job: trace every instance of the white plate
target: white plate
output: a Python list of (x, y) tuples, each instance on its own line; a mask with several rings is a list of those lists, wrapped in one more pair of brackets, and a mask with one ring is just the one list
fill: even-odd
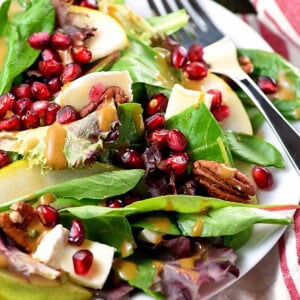
[[(213, 284), (205, 289), (205, 293), (202, 299), (209, 298), (218, 293), (242, 277), (262, 259), (274, 245), (278, 240), (284, 231), (285, 227), (273, 225), (256, 225), (251, 239), (238, 252), (239, 259), (237, 265), (240, 271), (240, 277), (227, 283)], [(266, 192), (259, 192), (259, 201), (263, 204), (276, 204), (285, 203), (298, 204), (300, 200), (299, 177), (291, 165), (274, 135), (269, 126), (266, 123), (262, 128), (260, 133), (268, 141), (275, 145), (282, 152), (287, 167), (283, 170), (278, 170), (271, 168), (274, 176), (275, 187), (270, 191)], [(269, 45), (255, 32), (246, 24), (230, 12), (219, 5), (209, 0), (201, 0), (201, 4), (219, 28), (234, 41), (237, 46), (243, 48), (254, 48), (272, 51)], [(151, 15), (150, 9), (145, 0), (133, 1), (135, 0), (128, 0), (127, 3), (136, 11), (141, 15), (147, 17)], [(137, 295), (134, 299), (142, 300), (151, 299), (150, 297), (143, 295)], [(300, 121), (293, 125), (300, 131)]]

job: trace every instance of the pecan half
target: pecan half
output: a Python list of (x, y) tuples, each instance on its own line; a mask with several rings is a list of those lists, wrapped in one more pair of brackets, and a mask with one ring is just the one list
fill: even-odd
[(129, 97), (124, 91), (122, 88), (115, 86), (111, 86), (106, 89), (101, 95), (98, 101), (93, 101), (84, 106), (79, 112), (80, 117), (82, 118), (84, 117), (93, 111), (98, 109), (100, 104), (107, 100), (113, 99), (118, 103), (125, 103), (129, 101)]
[(197, 182), (206, 189), (208, 195), (212, 197), (220, 198), (221, 199), (235, 202), (248, 203), (250, 199), (249, 196), (253, 196), (256, 194), (256, 190), (253, 184), (249, 180), (246, 175), (241, 172), (235, 168), (230, 168), (224, 164), (215, 162), (213, 161), (199, 160), (194, 162), (192, 172)]
[(45, 229), (41, 222), (36, 214), (35, 209), (30, 205), (24, 202), (20, 202), (12, 205), (10, 212), (4, 212), (0, 214), (0, 226), (7, 237), (8, 237), (12, 240), (19, 246), (26, 251), (30, 253), (34, 251), (36, 247), (36, 243), (34, 239), (30, 235), (30, 230), (36, 228), (44, 230)]

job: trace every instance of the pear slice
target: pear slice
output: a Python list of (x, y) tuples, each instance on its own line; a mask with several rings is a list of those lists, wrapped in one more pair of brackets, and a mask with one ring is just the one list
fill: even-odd
[(201, 102), (204, 101), (204, 102), (209, 109), (211, 105), (212, 96), (202, 91), (199, 91), (186, 89), (182, 86), (178, 84), (175, 84), (173, 88), (169, 99), (168, 104), (165, 115), (166, 120), (179, 113), (191, 106), (193, 105), (197, 105)]
[(28, 161), (24, 160), (20, 160), (0, 169), (0, 188), (1, 192), (0, 203), (15, 199), (19, 197), (31, 194), (38, 190), (45, 188), (49, 186), (73, 179), (87, 176), (115, 169), (115, 167), (111, 165), (99, 163), (94, 163), (91, 167), (74, 169), (67, 169), (56, 171), (51, 170), (42, 175), (40, 167), (36, 166), (31, 167)]
[(48, 280), (38, 276), (30, 276), (25, 278), (19, 274), (0, 268), (0, 299), (7, 300), (42, 300), (40, 299), (51, 300), (63, 299), (66, 300), (85, 300), (92, 299), (92, 293), (88, 290), (81, 287), (73, 284), (69, 282), (61, 282), (57, 280)]
[(61, 91), (57, 97), (56, 96), (55, 102), (62, 106), (71, 105), (79, 110), (83, 107), (90, 102), (89, 93), (92, 87), (98, 84), (102, 84), (104, 89), (112, 86), (116, 86), (122, 88), (127, 96), (131, 99), (132, 97), (132, 92), (131, 88), (132, 80), (128, 72), (126, 71), (111, 71), (109, 72), (97, 72), (88, 74), (79, 78), (68, 84), (64, 85)]
[(217, 76), (211, 73), (209, 73), (204, 79), (200, 81), (188, 80), (184, 81), (183, 85), (187, 88), (194, 90), (198, 90), (207, 91), (211, 89), (217, 89), (222, 92), (223, 100), (224, 104), (228, 105), (230, 109), (230, 113), (229, 117), (224, 120), (221, 125), (224, 130), (231, 130), (235, 132), (243, 133), (248, 134), (253, 134), (252, 126), (246, 111), (241, 101), (236, 94), (231, 88), (224, 80)]
[(124, 49), (129, 43), (127, 37), (126, 33), (122, 26), (115, 19), (108, 15), (104, 13), (97, 10), (87, 8), (81, 6), (71, 5), (68, 9), (68, 19), (70, 20), (72, 25), (81, 28), (95, 28), (94, 36), (91, 37), (85, 40), (85, 45), (92, 53), (92, 61), (96, 60), (106, 56), (116, 51)]

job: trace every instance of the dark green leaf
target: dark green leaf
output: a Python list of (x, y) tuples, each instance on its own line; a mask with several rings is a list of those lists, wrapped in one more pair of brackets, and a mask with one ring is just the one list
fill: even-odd
[(150, 47), (145, 44), (134, 38), (130, 38), (130, 45), (122, 53), (120, 58), (114, 63), (110, 69), (112, 71), (128, 71), (134, 83), (138, 82), (170, 88), (179, 81), (178, 75), (174, 68), (169, 65), (166, 59), (160, 57), (162, 56), (155, 49)]
[(44, 31), (51, 32), (54, 27), (55, 12), (50, 0), (40, 0), (34, 2), (34, 5), (30, 6), (24, 13), (16, 15), (10, 23), (6, 30), (5, 35), (7, 42), (7, 52), (5, 56), (5, 61), (0, 73), (0, 94), (2, 94), (10, 89), (12, 83), (15, 77), (32, 65), (38, 56), (40, 51), (32, 49), (27, 42), (28, 37), (35, 32)]
[(226, 138), (223, 131), (204, 103), (201, 103), (197, 109), (193, 106), (174, 116), (167, 120), (166, 125), (167, 129), (176, 128), (183, 132), (188, 141), (188, 152), (192, 160), (197, 160), (201, 159), (227, 163), (229, 165), (233, 165), (231, 154), (229, 150)]
[(255, 136), (243, 134), (239, 134), (228, 131), (226, 134), (227, 138), (233, 157), (242, 161), (248, 162), (253, 164), (257, 164), (265, 166), (274, 166), (280, 168), (284, 168), (284, 162), (282, 157), (280, 153), (274, 146), (267, 142), (262, 139)]
[(11, 0), (5, 0), (0, 6), (0, 38), (6, 33), (8, 25), (8, 19), (7, 15), (11, 2)]

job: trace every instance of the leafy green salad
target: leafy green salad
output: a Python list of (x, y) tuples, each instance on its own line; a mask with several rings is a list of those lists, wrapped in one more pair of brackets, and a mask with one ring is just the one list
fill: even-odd
[[(288, 225), (293, 221), (287, 211), (297, 209), (298, 205), (260, 205), (257, 190), (271, 190), (274, 186), (272, 168), (285, 169), (283, 156), (274, 146), (255, 134), (265, 120), (243, 92), (226, 80), (209, 72), (209, 66), (205, 63), (202, 46), (198, 42), (185, 49), (176, 33), (188, 23), (188, 16), (184, 10), (148, 19), (142, 18), (122, 1), (73, 0), (0, 0), (0, 299), (124, 299), (142, 292), (155, 299), (201, 299), (207, 284), (227, 282), (239, 276), (236, 251), (246, 244), (253, 232), (253, 226), (258, 223)], [(239, 60), (242, 68), (252, 77), (285, 117), (291, 121), (300, 120), (300, 74), (280, 56), (259, 50), (239, 49)]]

